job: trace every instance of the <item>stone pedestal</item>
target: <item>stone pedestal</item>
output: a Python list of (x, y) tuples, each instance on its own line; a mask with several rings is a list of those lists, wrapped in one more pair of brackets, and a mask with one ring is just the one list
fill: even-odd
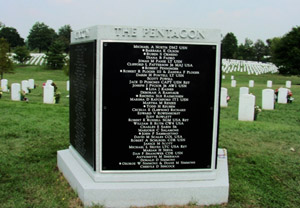
[[(152, 206), (164, 204), (165, 205), (184, 205), (190, 202), (194, 202), (200, 205), (206, 205), (226, 203), (228, 199), (229, 191), (228, 166), (227, 161), (227, 154), (225, 149), (219, 149), (217, 162), (218, 166), (217, 170), (215, 174), (215, 179), (203, 180), (200, 172), (196, 174), (190, 173), (188, 177), (193, 178), (197, 177), (197, 174), (199, 179), (187, 180), (178, 180), (175, 173), (173, 178), (163, 181), (149, 181), (147, 174), (142, 178), (136, 178), (136, 181), (122, 181), (131, 173), (113, 174), (108, 174), (106, 181), (96, 182), (92, 179), (98, 176), (91, 170), (88, 172), (84, 170), (88, 167), (87, 163), (85, 168), (77, 161), (81, 159), (84, 166), (84, 162), (76, 152), (70, 148), (70, 149), (58, 151), (57, 159), (58, 167), (82, 201), (85, 206), (90, 206), (94, 204), (104, 205), (106, 207), (116, 207), (120, 208), (134, 206)], [(154, 174), (159, 178), (163, 178), (166, 173), (158, 172)], [(208, 174), (203, 171), (203, 175)]]
[[(220, 79), (220, 31), (182, 28), (161, 28), (153, 29), (146, 27), (98, 26), (71, 32), (70, 57), (70, 149), (58, 152), (58, 166), (85, 205), (102, 204), (106, 207), (148, 206), (161, 204), (172, 205), (181, 205), (193, 202), (203, 205), (225, 203), (228, 198), (228, 173), (226, 152), (220, 150), (218, 155), (218, 143)], [(167, 36), (167, 31), (174, 31), (182, 37)]]

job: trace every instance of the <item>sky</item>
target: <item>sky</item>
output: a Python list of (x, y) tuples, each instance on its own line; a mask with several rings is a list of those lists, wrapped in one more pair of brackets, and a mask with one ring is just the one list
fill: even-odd
[(293, 27), (300, 26), (300, 0), (0, 0), (0, 22), (4, 23), (6, 27), (12, 27), (16, 28), (22, 38), (26, 39), (32, 26), (37, 22), (42, 22), (57, 31), (61, 27), (68, 24), (75, 30), (96, 25), (113, 25), (136, 26), (169, 27), (178, 27), (208, 29), (220, 29), (223, 36), (232, 31), (237, 38), (239, 43), (244, 43), (245, 38), (248, 38), (255, 42), (258, 39), (265, 40), (276, 37), (281, 37), (290, 31)]

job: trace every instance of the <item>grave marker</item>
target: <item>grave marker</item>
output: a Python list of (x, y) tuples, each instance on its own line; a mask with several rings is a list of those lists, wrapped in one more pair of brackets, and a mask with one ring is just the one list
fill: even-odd
[(222, 87), (221, 90), (221, 100), (220, 98), (221, 102), (221, 107), (227, 107), (228, 105), (227, 99), (228, 93), (228, 92), (227, 88)]
[(53, 80), (47, 80), (46, 83), (46, 85), (51, 85), (53, 82)]
[(11, 100), (16, 101), (20, 101), (21, 99), (21, 93), (20, 95), (21, 91), (21, 85), (18, 83), (13, 83), (11, 86)]
[(249, 94), (249, 88), (247, 87), (240, 87), (239, 94), (240, 97), (242, 94)]
[(7, 88), (8, 84), (8, 80), (6, 79), (1, 79), (1, 88), (2, 92), (8, 92), (8, 86)]
[(28, 82), (28, 88), (30, 89), (34, 89), (34, 79), (29, 79)]
[(49, 85), (44, 86), (43, 91), (43, 103), (49, 104), (53, 104), (55, 103), (54, 94), (54, 87), (48, 84)]
[(272, 110), (274, 109), (274, 105), (275, 97), (274, 90), (272, 89), (264, 89), (262, 92), (262, 109), (267, 110)]
[(236, 87), (236, 80), (231, 80), (231, 87)]
[[(226, 202), (228, 197), (228, 180), (227, 159), (221, 161), (217, 154), (218, 150), (217, 139), (219, 110), (220, 50), (220, 31), (210, 30), (171, 28), (124, 27), (100, 26), (73, 32), (71, 37), (70, 60), (70, 141), (71, 145), (69, 149), (58, 152), (58, 166), (74, 189), (84, 187), (77, 192), (85, 205), (105, 202), (107, 207), (123, 207), (165, 204), (187, 204), (192, 198), (200, 204), (212, 204)], [(179, 195), (174, 197), (174, 190)]]
[(271, 88), (272, 86), (272, 82), (273, 81), (269, 80), (267, 82), (267, 87)]
[(284, 104), (288, 103), (287, 102), (288, 89), (286, 88), (279, 88), (278, 93), (278, 103)]
[(70, 89), (70, 83), (71, 82), (67, 81), (66, 86), (66, 90), (69, 91)]
[(250, 94), (242, 94), (239, 99), (239, 105), (238, 116), (238, 120), (243, 121), (252, 121), (254, 120), (254, 116), (255, 100), (255, 96)]
[(29, 93), (28, 86), (28, 80), (23, 80), (21, 83), (22, 92), (23, 90), (26, 94)]
[(291, 81), (286, 81), (286, 88), (291, 88)]
[(254, 80), (249, 80), (249, 87), (254, 87)]

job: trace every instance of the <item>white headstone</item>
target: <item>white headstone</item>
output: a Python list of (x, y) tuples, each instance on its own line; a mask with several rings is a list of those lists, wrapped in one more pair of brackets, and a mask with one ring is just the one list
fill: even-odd
[(28, 82), (29, 87), (28, 85), (29, 89), (34, 89), (34, 79), (29, 79)]
[(228, 106), (227, 99), (228, 92), (227, 88), (222, 87), (221, 90), (221, 99), (220, 104), (221, 102), (221, 107), (227, 107)]
[(21, 91), (21, 85), (18, 83), (13, 83), (11, 86), (11, 100), (18, 101), (22, 100), (21, 99), (21, 93), (20, 95)]
[(238, 120), (243, 121), (252, 121), (254, 120), (255, 102), (255, 96), (250, 94), (242, 94), (239, 99), (239, 107), (238, 116)]
[(236, 87), (236, 80), (231, 80), (231, 87)]
[(254, 80), (249, 80), (249, 87), (254, 87)]
[(291, 81), (286, 81), (286, 88), (291, 88)]
[(288, 89), (286, 88), (279, 88), (278, 93), (278, 103), (284, 104), (288, 103), (287, 102)]
[(272, 89), (264, 89), (262, 92), (262, 109), (267, 110), (273, 110), (274, 108), (274, 101), (275, 97), (274, 90)]
[(22, 91), (24, 91), (26, 93), (30, 92), (28, 90), (28, 81), (27, 80), (23, 80), (21, 83), (22, 87)]
[(67, 81), (66, 86), (66, 90), (69, 91), (70, 84), (69, 81)]
[(240, 87), (239, 95), (245, 94), (249, 94), (249, 88), (247, 87)]
[(2, 79), (1, 82), (1, 88), (3, 92), (7, 92), (8, 90), (8, 86), (7, 88), (8, 82), (8, 80), (6, 79)]
[(272, 82), (273, 81), (269, 80), (267, 82), (267, 87), (271, 88), (272, 86)]
[(54, 96), (54, 87), (50, 85), (45, 85), (43, 89), (44, 89), (43, 96), (43, 103), (52, 104), (54, 104), (55, 101)]
[(53, 82), (53, 80), (47, 80), (46, 83), (46, 85), (51, 85)]
[(231, 79), (232, 80), (234, 80), (234, 76), (232, 74)]
[(222, 79), (225, 79), (225, 75), (222, 75)]

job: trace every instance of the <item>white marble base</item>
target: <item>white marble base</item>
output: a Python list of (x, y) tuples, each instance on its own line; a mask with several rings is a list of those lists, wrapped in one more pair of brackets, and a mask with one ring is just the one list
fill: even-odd
[(190, 202), (196, 203), (199, 205), (205, 205), (226, 203), (228, 201), (229, 189), (229, 181), (226, 149), (219, 149), (218, 154), (218, 168), (216, 172), (216, 179), (212, 180), (180, 180), (159, 182), (153, 181), (119, 182), (95, 182), (89, 174), (82, 167), (75, 158), (69, 149), (58, 151), (57, 156), (57, 161), (59, 169), (79, 196), (85, 206), (89, 206), (97, 204), (103, 205), (106, 207), (116, 207), (120, 208), (134, 206), (150, 206), (162, 204), (167, 205), (182, 205), (187, 204)]

